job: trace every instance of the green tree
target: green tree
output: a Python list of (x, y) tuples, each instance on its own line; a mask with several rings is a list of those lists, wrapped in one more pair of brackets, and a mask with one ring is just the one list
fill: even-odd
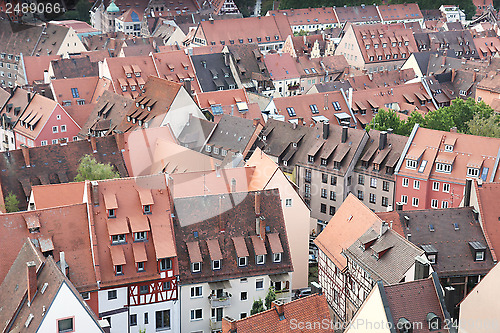
[(467, 124), (469, 130), (469, 134), (481, 136), (500, 138), (500, 120), (498, 115), (492, 114), (488, 117), (484, 118), (481, 114), (477, 113)]
[(449, 131), (453, 127), (455, 127), (455, 124), (453, 118), (448, 109), (444, 108), (441, 108), (430, 112), (426, 114), (425, 119), (425, 127), (427, 128), (444, 131)]
[(17, 197), (13, 192), (9, 192), (9, 193), (5, 199), (5, 209), (7, 213), (10, 213), (19, 211), (19, 205), (20, 203)]
[(276, 300), (276, 295), (274, 287), (270, 287), (268, 292), (265, 298), (265, 303), (266, 309), (270, 309), (273, 301)]
[(402, 124), (398, 134), (408, 136), (410, 135), (413, 128), (415, 124), (419, 124), (420, 126), (425, 127), (425, 120), (423, 115), (417, 111), (413, 111), (410, 115), (406, 121), (402, 122)]
[(468, 133), (468, 127), (467, 123), (472, 120), (475, 114), (481, 114), (482, 117), (488, 117), (494, 111), (488, 105), (483, 102), (476, 103), (474, 99), (470, 98), (465, 100), (458, 98), (451, 102), (450, 106), (441, 108), (442, 110), (450, 115), (453, 121), (459, 132), (464, 133)]
[(372, 129), (383, 131), (387, 130), (388, 128), (392, 128), (394, 133), (400, 134), (401, 127), (403, 123), (396, 112), (392, 110), (388, 110), (380, 109), (376, 115), (372, 119), (370, 123), (366, 127), (368, 131)]
[(75, 181), (94, 180), (101, 180), (106, 179), (117, 178), (121, 175), (114, 171), (112, 166), (109, 163), (107, 164), (98, 163), (94, 157), (88, 154), (80, 159), (80, 164), (77, 170), (78, 171)]
[(260, 300), (255, 300), (252, 306), (250, 314), (253, 315), (261, 312), (265, 310), (263, 302), (261, 298), (258, 299)]

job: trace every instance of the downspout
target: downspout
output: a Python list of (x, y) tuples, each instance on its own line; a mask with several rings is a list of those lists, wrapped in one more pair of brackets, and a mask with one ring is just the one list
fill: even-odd
[(419, 125), (420, 124), (416, 123), (413, 128), (408, 140), (406, 143), (406, 144), (399, 160), (396, 166), (395, 173), (397, 175), (401, 167), (403, 161), (415, 136), (417, 131), (419, 127)]

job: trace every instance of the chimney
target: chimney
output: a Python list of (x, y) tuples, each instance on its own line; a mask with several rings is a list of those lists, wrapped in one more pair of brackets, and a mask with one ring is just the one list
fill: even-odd
[(342, 129), (341, 143), (345, 143), (347, 141), (348, 133), (348, 128), (347, 126), (343, 126)]
[(28, 103), (30, 103), (32, 98), (31, 92), (28, 92), (27, 95), (27, 99)]
[(392, 134), (393, 133), (393, 129), (391, 128), (387, 128), (386, 132), (389, 134)]
[(452, 71), (451, 82), (454, 82), (454, 80), (456, 76), (456, 69), (453, 68)]
[(261, 214), (260, 209), (261, 193), (262, 192), (259, 191), (255, 192), (255, 197), (254, 195), (255, 201), (255, 213), (258, 218)]
[(190, 80), (184, 80), (183, 83), (184, 87), (190, 96), (192, 97), (192, 93), (191, 82)]
[(93, 153), (97, 153), (96, 138), (93, 136), (92, 135), (90, 139), (91, 145), (91, 146)]
[(253, 127), (257, 127), (260, 122), (261, 121), (257, 118), (254, 118), (253, 121)]
[(272, 308), (274, 308), (281, 320), (282, 317), (284, 317), (284, 304), (283, 302), (278, 300), (274, 300), (272, 303)]
[(387, 142), (387, 132), (385, 131), (381, 131), (380, 133), (379, 146), (379, 150), (381, 150), (385, 149)]
[(229, 52), (225, 53), (224, 54), (224, 62), (226, 67), (229, 67), (230, 63), (229, 58), (230, 54), (229, 56)]
[(229, 316), (225, 316), (222, 320), (222, 332), (224, 332), (235, 333), (237, 329), (236, 320)]
[(31, 262), (27, 262), (27, 283), (28, 301), (28, 305), (29, 307), (34, 298), (37, 292), (37, 280), (36, 265), (34, 261), (29, 261)]
[(30, 167), (30, 163), (29, 148), (25, 145), (21, 145), (21, 149), (24, 157), (26, 167)]
[(450, 127), (450, 132), (453, 133), (457, 133), (457, 127), (452, 127), (451, 129)]
[(44, 70), (44, 84), (49, 84), (50, 82), (50, 80), (48, 70)]
[(99, 199), (98, 182), (96, 181), (92, 181), (91, 183), (92, 195), (91, 193), (92, 199), (92, 203), (93, 201), (94, 206), (99, 206)]
[(466, 183), (464, 197), (464, 207), (466, 207), (470, 206), (470, 200), (471, 192), (472, 180), (467, 178)]
[(326, 121), (322, 123), (323, 125), (323, 139), (326, 140), (328, 139), (329, 133), (329, 123)]
[(396, 211), (402, 211), (403, 209), (403, 204), (401, 202), (397, 202), (396, 205)]
[(302, 126), (304, 125), (304, 121), (303, 117), (299, 117), (297, 118), (298, 122), (298, 125)]
[(67, 267), (65, 259), (65, 254), (62, 250), (59, 254), (60, 258), (60, 269), (62, 273), (66, 276), (66, 267)]
[(216, 176), (217, 178), (221, 177), (221, 169), (220, 165), (217, 164), (215, 167), (216, 167)]
[(389, 228), (389, 225), (384, 221), (382, 221), (382, 225), (381, 225), (379, 237), (382, 237)]

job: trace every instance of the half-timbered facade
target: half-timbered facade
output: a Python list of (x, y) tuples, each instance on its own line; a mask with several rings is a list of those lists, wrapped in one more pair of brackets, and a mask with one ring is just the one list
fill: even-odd
[(167, 189), (164, 174), (137, 178), (119, 179), (87, 183), (88, 201), (92, 210), (89, 223), (95, 248), (94, 257), (96, 274), (100, 280), (98, 293), (98, 314), (100, 319), (106, 319), (110, 324), (112, 332), (132, 332), (169, 330), (173, 332), (180, 332), (180, 305), (178, 301), (178, 266), (174, 238), (170, 195)]

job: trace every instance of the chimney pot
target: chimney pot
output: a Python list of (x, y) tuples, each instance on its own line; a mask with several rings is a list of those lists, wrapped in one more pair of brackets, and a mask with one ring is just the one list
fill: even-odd
[(383, 131), (380, 132), (379, 146), (379, 150), (383, 150), (386, 146), (387, 140), (387, 132)]
[(27, 279), (28, 305), (32, 302), (36, 294), (37, 290), (37, 280), (36, 265), (34, 261), (29, 261), (31, 262), (27, 262)]
[(383, 220), (381, 225), (379, 237), (382, 237), (389, 228), (389, 225), (384, 221)]
[(323, 127), (323, 139), (326, 140), (328, 139), (329, 133), (329, 123), (326, 121), (322, 123)]
[(470, 206), (471, 189), (472, 185), (472, 180), (467, 178), (466, 183), (464, 197), (464, 207), (466, 207)]
[(29, 148), (25, 145), (21, 145), (21, 148), (25, 162), (26, 167), (30, 167), (30, 163)]
[(99, 206), (99, 199), (98, 182), (96, 181), (92, 181), (91, 183), (92, 195), (92, 199), (94, 206)]
[(344, 143), (347, 141), (348, 133), (348, 128), (347, 126), (343, 126), (342, 129), (342, 133), (341, 142)]
[(272, 303), (272, 307), (274, 307), (278, 314), (278, 316), (284, 316), (284, 304), (283, 302), (278, 300), (274, 300)]

